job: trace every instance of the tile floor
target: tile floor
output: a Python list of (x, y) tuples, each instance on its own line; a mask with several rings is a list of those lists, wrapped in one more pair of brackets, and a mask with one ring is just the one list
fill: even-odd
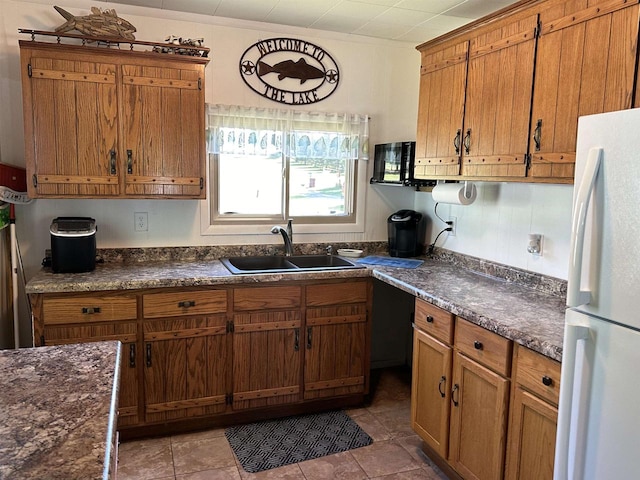
[(361, 408), (346, 411), (374, 440), (369, 446), (253, 474), (245, 472), (237, 461), (221, 429), (122, 443), (119, 449), (118, 480), (202, 480), (296, 479), (307, 480), (341, 479), (348, 480), (381, 479), (414, 480), (444, 480), (448, 478), (420, 451), (421, 440), (410, 428), (410, 372), (405, 368), (390, 368), (372, 372), (372, 391), (371, 400)]

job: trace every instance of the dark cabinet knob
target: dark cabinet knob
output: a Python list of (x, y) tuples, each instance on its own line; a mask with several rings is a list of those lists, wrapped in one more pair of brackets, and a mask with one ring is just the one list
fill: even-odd
[(553, 379), (547, 376), (543, 376), (542, 379), (542, 383), (546, 386), (551, 386), (553, 383)]
[(482, 342), (476, 340), (475, 342), (474, 340), (474, 348), (478, 350), (482, 350), (483, 349), (483, 345)]
[(427, 315), (426, 318), (427, 323), (433, 323), (434, 319), (433, 316)]

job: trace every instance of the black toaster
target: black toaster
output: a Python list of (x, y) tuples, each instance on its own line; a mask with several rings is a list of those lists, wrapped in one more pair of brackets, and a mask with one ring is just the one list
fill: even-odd
[(51, 243), (51, 263), (54, 273), (75, 273), (88, 272), (95, 269), (96, 251), (96, 235), (97, 227), (93, 218), (85, 217), (58, 217), (53, 220), (50, 227)]

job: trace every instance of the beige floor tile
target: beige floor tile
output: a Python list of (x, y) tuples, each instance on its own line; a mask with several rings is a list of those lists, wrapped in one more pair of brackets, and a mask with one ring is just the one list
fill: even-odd
[(225, 468), (202, 471), (183, 475), (177, 475), (175, 480), (241, 480), (238, 468), (234, 466)]
[(427, 472), (421, 469), (414, 470), (377, 477), (374, 477), (373, 480), (433, 480), (431, 476)]
[(411, 456), (423, 466), (428, 466), (433, 465), (431, 461), (422, 450), (422, 439), (416, 434), (409, 436), (396, 439), (396, 442), (408, 451)]
[(188, 442), (194, 440), (202, 440), (212, 438), (224, 437), (225, 428), (217, 428), (215, 429), (205, 430), (197, 432), (174, 435), (171, 437), (172, 441)]
[(423, 469), (428, 475), (431, 480), (449, 480), (449, 477), (442, 472), (439, 467), (434, 464), (423, 465)]
[(306, 480), (366, 480), (368, 477), (360, 467), (349, 451), (322, 457), (297, 464), (302, 471)]
[(173, 478), (174, 472), (170, 437), (154, 439), (120, 443), (118, 451), (118, 478), (121, 480), (153, 480), (165, 477)]
[(375, 416), (368, 412), (352, 419), (373, 439), (374, 442), (387, 440), (391, 439), (391, 435)]
[(369, 413), (367, 409), (364, 407), (360, 408), (349, 409), (345, 410), (345, 413), (351, 417), (353, 419), (354, 419), (359, 416)]
[(256, 473), (250, 473), (245, 471), (240, 467), (239, 471), (242, 480), (296, 480), (305, 479), (297, 463)]
[(421, 466), (401, 445), (393, 441), (386, 441), (382, 442), (374, 442), (372, 445), (349, 451), (361, 467), (369, 477), (375, 477), (419, 469)]
[(410, 407), (405, 406), (401, 406), (391, 409), (373, 413), (374, 417), (381, 423), (393, 438), (411, 436), (415, 434), (411, 427), (411, 412)]
[(224, 436), (210, 438), (182, 441), (177, 437), (172, 438), (172, 442), (173, 458), (176, 474), (183, 474), (235, 466), (235, 461), (233, 453), (225, 437)]

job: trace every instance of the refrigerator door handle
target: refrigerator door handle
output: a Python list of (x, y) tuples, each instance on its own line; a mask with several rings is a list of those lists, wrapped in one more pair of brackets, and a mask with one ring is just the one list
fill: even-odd
[[(576, 358), (578, 342), (589, 338), (590, 332), (589, 327), (566, 324), (563, 351), (563, 365), (561, 379), (562, 385), (559, 398), (557, 436), (554, 466), (554, 480), (570, 480), (569, 472), (576, 472), (576, 467), (582, 464), (581, 452), (572, 452), (570, 446), (573, 431), (580, 425), (580, 419), (574, 416), (580, 416), (580, 412), (571, 412), (574, 400), (574, 395), (582, 400), (584, 394), (583, 390), (586, 386), (582, 384), (582, 378), (581, 374), (576, 375)], [(574, 384), (577, 377), (578, 385)]]
[(571, 237), (571, 255), (568, 276), (567, 306), (571, 307), (576, 307), (590, 303), (591, 299), (591, 294), (590, 290), (580, 290), (581, 284), (586, 217), (592, 193), (601, 162), (603, 149), (594, 147), (590, 149), (588, 155), (583, 176), (577, 190), (576, 201), (574, 206)]

